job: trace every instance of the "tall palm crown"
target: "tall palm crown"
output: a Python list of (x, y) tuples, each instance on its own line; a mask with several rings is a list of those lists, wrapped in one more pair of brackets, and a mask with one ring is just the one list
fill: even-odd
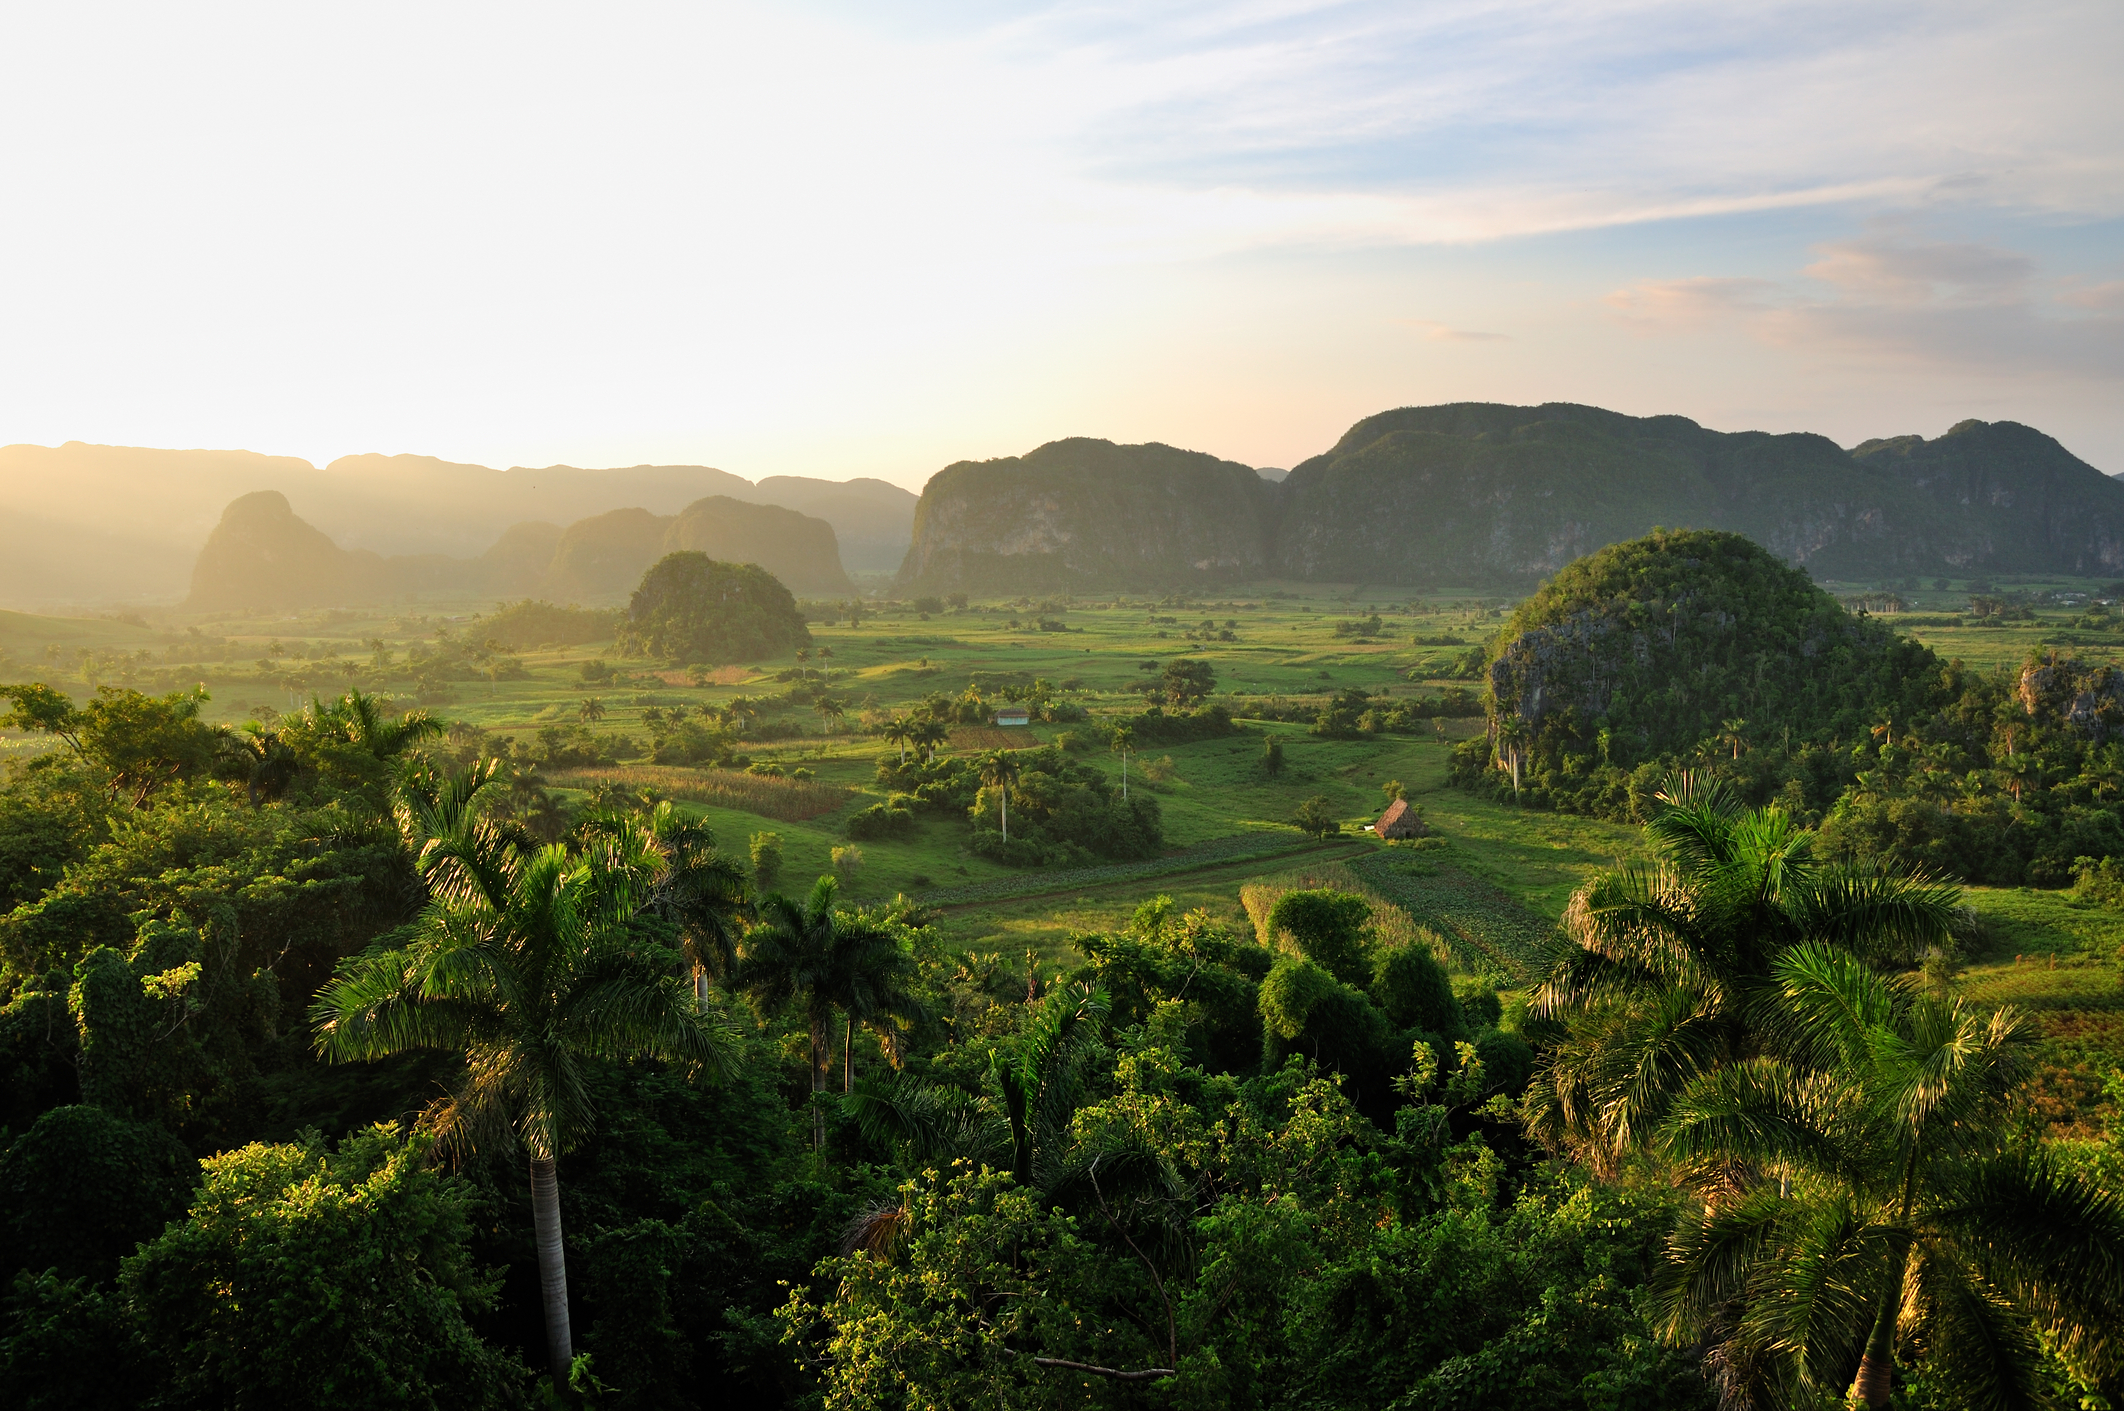
[(624, 853), (627, 864), (645, 880), (637, 914), (660, 919), (674, 929), (694, 984), (697, 1007), (705, 1007), (707, 981), (729, 979), (735, 971), (740, 941), (754, 911), (744, 868), (717, 850), (713, 833), (705, 823), (680, 813), (669, 801), (656, 803), (640, 820), (605, 813), (589, 820), (588, 831)]
[(1701, 1074), (1753, 1057), (1762, 1048), (1753, 1009), (1773, 989), (1772, 966), (1791, 946), (1810, 941), (1834, 943), (1869, 961), (1909, 961), (1929, 947), (1948, 945), (1965, 920), (1957, 888), (1885, 869), (1824, 864), (1812, 856), (1812, 837), (1776, 808), (1744, 809), (1722, 785), (1683, 774), (1661, 793), (1648, 834), (1663, 855), (1654, 867), (1624, 869), (1599, 876), (1573, 897), (1565, 917), (1566, 938), (1533, 998), (1533, 1012), (1569, 1025), (1530, 1092), (1530, 1127), (1538, 1137), (1607, 1169), (1645, 1145), (1681, 1089)]
[(1007, 809), (1009, 792), (1021, 776), (1021, 763), (1006, 749), (995, 749), (981, 756), (978, 762), (979, 776), (983, 784), (997, 792), (1001, 821), (1002, 835), (1006, 841), (1008, 837)]
[[(1837, 947), (1807, 942), (1779, 956), (1758, 1015), (1768, 1053), (1696, 1078), (1677, 1098), (1658, 1136), (1659, 1149), (1691, 1182), (1709, 1181), (1729, 1198), (1678, 1228), (1661, 1297), (1669, 1337), (1710, 1347), (1709, 1363), (1727, 1408), (1815, 1405), (1848, 1385), (1851, 1405), (1886, 1406), (1898, 1350), (1922, 1352), (1951, 1405), (2006, 1408), (2044, 1404), (2036, 1379), (2040, 1337), (2089, 1385), (2124, 1372), (2124, 1199), (2053, 1167), (2039, 1148), (2014, 1149), (2002, 1111), (2032, 1035), (2012, 1010), (1989, 1014), (1920, 993)], [(1749, 1173), (1733, 1192), (1732, 1172)]]
[(448, 778), (417, 771), (406, 778), (396, 813), (430, 897), (402, 947), (352, 957), (320, 994), (313, 1011), (319, 1052), (332, 1061), (370, 1060), (414, 1049), (441, 1049), (465, 1056), (464, 1076), (426, 1119), (450, 1142), (478, 1149), (523, 1152), (528, 1155), (553, 1371), (564, 1382), (571, 1353), (555, 1174), (555, 1160), (595, 1126), (585, 1071), (590, 1062), (647, 1054), (720, 1077), (733, 1071), (737, 1047), (733, 1031), (695, 1008), (694, 997), (676, 975), (676, 958), (637, 918), (654, 877), (638, 860), (652, 851), (640, 838), (598, 838), (580, 855), (558, 845), (535, 847), (484, 817), (484, 795), (495, 779), (492, 764)]
[(898, 745), (901, 763), (905, 763), (907, 749), (912, 737), (912, 726), (906, 717), (896, 714), (889, 719), (881, 732), (883, 738), (889, 743)]
[[(892, 928), (871, 916), (837, 907), (837, 883), (831, 876), (821, 876), (809, 896), (800, 900), (773, 893), (759, 902), (759, 922), (749, 934), (735, 982), (765, 1005), (795, 1007), (808, 1024), (813, 1094), (825, 1091), (832, 1015), (839, 1008), (853, 1023), (909, 1019), (917, 1012), (911, 992), (913, 964)], [(814, 1147), (824, 1144), (824, 1110), (814, 1105)]]

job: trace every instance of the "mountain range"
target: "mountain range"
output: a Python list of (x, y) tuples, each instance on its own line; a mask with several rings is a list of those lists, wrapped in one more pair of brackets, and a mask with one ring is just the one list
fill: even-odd
[(0, 602), (28, 607), (102, 601), (172, 601), (184, 595), (202, 546), (233, 500), (257, 491), (275, 491), (340, 549), (385, 557), (481, 557), (518, 523), (566, 526), (624, 507), (668, 518), (709, 496), (782, 507), (833, 525), (841, 565), (860, 571), (891, 571), (901, 564), (910, 535), (916, 496), (884, 481), (777, 476), (755, 482), (706, 466), (491, 468), (411, 455), (344, 456), (320, 469), (306, 460), (238, 451), (148, 449), (68, 443), (60, 447), (0, 446)]
[(443, 554), (381, 555), (367, 549), (345, 549), (297, 514), (279, 491), (256, 491), (231, 501), (197, 558), (185, 607), (198, 611), (275, 610), (385, 603), (424, 597), (534, 597), (558, 603), (602, 605), (624, 602), (650, 566), (671, 551), (698, 550), (717, 560), (758, 563), (799, 596), (847, 596), (856, 590), (841, 568), (833, 527), (822, 519), (720, 495), (701, 498), (670, 517), (631, 507), (585, 518), (565, 527), (534, 521), (512, 525), (483, 553), (466, 559)]
[(1524, 587), (1582, 555), (1661, 526), (1735, 530), (1827, 579), (2010, 573), (2124, 576), (2124, 487), (2037, 430), (2012, 422), (1964, 421), (1935, 439), (1907, 435), (1844, 449), (1819, 434), (1716, 433), (1680, 416), (1633, 417), (1588, 406), (1468, 403), (1394, 410), (1361, 420), (1328, 451), (1296, 465), (1279, 482), (1236, 463), (1156, 444), (1127, 446), (1087, 438), (1052, 442), (1024, 456), (950, 465), (925, 486), (899, 582), (903, 590), (978, 592), (1168, 586), (1257, 578), (1412, 585)]

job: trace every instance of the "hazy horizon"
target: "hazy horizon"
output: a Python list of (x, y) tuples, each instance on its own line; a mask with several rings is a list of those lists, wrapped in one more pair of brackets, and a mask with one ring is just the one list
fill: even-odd
[(649, 6), (598, 14), (520, 7), (29, 11), (16, 19), (0, 110), (16, 138), (3, 149), (1, 442), (248, 449), (324, 463), (365, 448), (495, 466), (710, 465), (741, 476), (877, 477), (912, 489), (949, 462), (1017, 454), (1066, 435), (1167, 443), (1254, 465), (1291, 466), (1381, 409), (1455, 401), (1577, 402), (1734, 430), (1817, 431), (1845, 445), (1983, 418), (2035, 425), (2105, 472), (2124, 467), (2124, 113), (2110, 77), (2124, 48), (2124, 11), (2098, 4), (1778, 4), (1720, 11), (1663, 0), (1417, 7), (1383, 4), (813, 4)]

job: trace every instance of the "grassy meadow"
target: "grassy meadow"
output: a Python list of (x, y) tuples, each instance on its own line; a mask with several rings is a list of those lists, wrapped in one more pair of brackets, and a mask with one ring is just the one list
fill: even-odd
[[(1447, 718), (1433, 734), (1340, 741), (1259, 717), (1263, 708), (1318, 703), (1346, 686), (1396, 696), (1479, 689), (1466, 665), (1513, 607), (1497, 595), (1271, 583), (1194, 597), (984, 602), (922, 614), (912, 604), (867, 605), (854, 623), (843, 605), (811, 604), (812, 658), (848, 714), (832, 725), (799, 706), (763, 717), (799, 727), (796, 737), (746, 746), (751, 761), (811, 770), (808, 781), (646, 764), (554, 772), (545, 783), (573, 802), (600, 784), (634, 793), (646, 788), (705, 819), (726, 846), (741, 854), (754, 833), (780, 835), (785, 889), (833, 869), (851, 814), (879, 801), (877, 721), (937, 693), (957, 696), (975, 676), (1025, 684), (1042, 677), (1090, 717), (1083, 724), (955, 728), (946, 752), (1081, 739), (1079, 759), (1119, 779), (1121, 759), (1105, 747), (1102, 721), (1142, 709), (1141, 685), (1175, 656), (1208, 660), (1240, 734), (1131, 755), (1129, 789), (1152, 791), (1163, 810), (1166, 857), (1076, 870), (1014, 869), (971, 855), (964, 821), (923, 815), (914, 838), (862, 842), (843, 895), (872, 903), (903, 893), (933, 904), (951, 945), (1057, 969), (1074, 961), (1073, 934), (1121, 927), (1143, 899), (1160, 893), (1243, 928), (1242, 886), (1268, 876), (1361, 886), (1377, 905), (1440, 933), (1460, 970), (1515, 989), (1529, 955), (1591, 872), (1643, 856), (1636, 828), (1476, 800), (1445, 784), (1450, 742), (1482, 729), (1479, 718)], [(593, 699), (596, 734), (647, 743), (643, 712), (761, 699), (785, 690), (793, 659), (689, 672), (618, 658), (609, 642), (520, 650), (485, 679), (420, 682), (410, 658), (444, 643), (479, 643), (493, 604), (425, 604), (387, 611), (208, 617), (146, 612), (86, 619), (0, 613), (0, 680), (43, 680), (84, 697), (104, 683), (160, 691), (205, 687), (209, 719), (240, 724), (357, 686), (497, 735), (522, 737), (583, 720)], [(2025, 1006), (2045, 1032), (2041, 1109), (2060, 1134), (2092, 1133), (2106, 1110), (2103, 1075), (2124, 1066), (2124, 995), (2116, 969), (2124, 918), (2053, 892), (1969, 890), (1982, 924), (1979, 948), (1959, 982), (1973, 998)], [(1950, 621), (1969, 606), (1967, 590), (1898, 590), (1910, 635), (1979, 669), (2017, 662), (2046, 642), (2102, 658), (2124, 649), (2124, 633), (2086, 626), (2086, 604), (2043, 595), (2102, 593), (2105, 584), (2017, 584), (2033, 615), (2022, 621)], [(1381, 811), (1387, 781), (1398, 780), (1439, 836), (1421, 848), (1386, 847), (1361, 829)], [(1324, 796), (1345, 826), (1341, 837), (1315, 842), (1290, 823), (1300, 801)], [(0, 759), (48, 746), (46, 741), (0, 735)], [(1282, 740), (1285, 767), (1273, 775), (1262, 764), (1266, 736)], [(608, 681), (585, 680), (595, 662), (615, 669)], [(1850, 600), (1871, 585), (1825, 584)], [(1377, 632), (1352, 633), (1376, 612)]]

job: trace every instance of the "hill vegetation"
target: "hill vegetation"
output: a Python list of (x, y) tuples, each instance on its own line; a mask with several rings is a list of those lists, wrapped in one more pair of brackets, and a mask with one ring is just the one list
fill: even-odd
[[(1924, 1411), (1986, 1403), (2002, 1378), (2061, 1405), (2124, 1401), (2115, 1319), (2124, 1121), (2112, 1126), (2124, 869), (2114, 814), (2124, 697), (2103, 586), (1971, 588), (1996, 614), (1920, 586), (1927, 649), (1828, 599), (1776, 555), (1729, 535), (1689, 532), (1596, 554), (1527, 603), (1272, 586), (1243, 593), (795, 602), (754, 568), (692, 560), (666, 604), (673, 635), (760, 616), (787, 634), (762, 661), (687, 669), (619, 651), (620, 612), (529, 600), (387, 610), (1, 619), (0, 956), (0, 1404), (862, 1406), (1396, 1408), (1792, 1405), (1796, 1386)], [(1392, 798), (1421, 812), (1428, 836), (1391, 845), (1359, 830)], [(1559, 726), (1600, 698), (1610, 747)], [(1948, 875), (2061, 884), (2043, 892), (1942, 886)], [(1492, 739), (1527, 750), (1517, 799)]]
[(1798, 571), (1736, 534), (1662, 533), (1611, 547), (1572, 564), (1517, 609), (1485, 652), (1487, 733), (1457, 747), (1454, 775), (1464, 787), (1525, 803), (1619, 819), (1643, 819), (1664, 779), (1681, 767), (1727, 781), (1749, 803), (1779, 803), (1792, 818), (1821, 825), (1823, 847), (1843, 856), (1924, 866), (1936, 874), (1999, 885), (2061, 885), (2124, 849), (2124, 803), (2112, 781), (2124, 736), (2124, 670), (2038, 645), (2018, 663), (1979, 673), (1894, 633), (1883, 621), (1851, 614)]
[(948, 467), (926, 486), (903, 583), (1003, 591), (1183, 584), (1222, 574), (1350, 583), (1526, 586), (1588, 552), (1668, 524), (1738, 531), (1826, 579), (2032, 572), (2096, 575), (2124, 572), (2124, 488), (2031, 427), (1964, 421), (1940, 438), (1870, 442), (1850, 453), (1816, 434), (1714, 433), (1681, 416), (1638, 418), (1578, 405), (1456, 404), (1389, 411), (1358, 422), (1327, 452), (1299, 464), (1279, 483), (1208, 470), (1201, 458), (1167, 448), (1071, 439), (1017, 458)]
[(1248, 466), (1157, 444), (1124, 446), (1087, 437), (1047, 443), (1025, 456), (950, 465), (932, 477), (924, 488), (899, 586), (907, 592), (1030, 593), (1092, 586), (1204, 583), (1260, 576), (1268, 565), (1270, 486)]
[(718, 664), (775, 657), (811, 642), (811, 635), (790, 591), (758, 565), (720, 563), (697, 551), (682, 551), (664, 556), (645, 574), (631, 598), (617, 641), (622, 650), (688, 664)]

